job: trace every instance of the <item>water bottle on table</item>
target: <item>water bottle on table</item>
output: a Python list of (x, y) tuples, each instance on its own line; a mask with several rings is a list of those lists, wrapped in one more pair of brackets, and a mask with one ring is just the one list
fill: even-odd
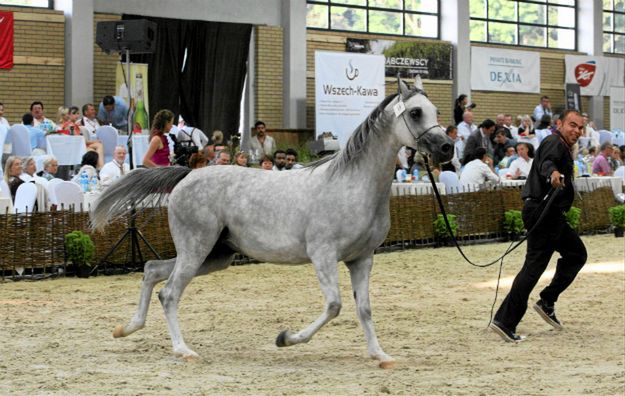
[(81, 190), (84, 192), (88, 192), (89, 190), (89, 177), (86, 171), (82, 171), (80, 175), (80, 180), (79, 178)]
[(94, 192), (96, 192), (98, 188), (98, 181), (97, 176), (92, 176), (90, 179), (89, 183), (90, 185), (89, 191)]

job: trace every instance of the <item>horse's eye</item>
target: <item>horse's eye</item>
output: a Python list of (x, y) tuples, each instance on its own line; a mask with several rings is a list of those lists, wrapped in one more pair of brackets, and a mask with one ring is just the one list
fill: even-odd
[(415, 119), (415, 120), (420, 118), (422, 115), (422, 109), (417, 107), (418, 108), (412, 108), (414, 109), (410, 110), (410, 114), (411, 118)]

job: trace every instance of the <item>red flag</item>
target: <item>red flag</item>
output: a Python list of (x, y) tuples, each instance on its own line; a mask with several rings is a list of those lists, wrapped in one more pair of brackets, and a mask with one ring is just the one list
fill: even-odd
[(5, 69), (9, 69), (13, 67), (13, 60), (14, 44), (13, 40), (14, 34), (14, 21), (13, 12), (0, 12), (0, 68)]

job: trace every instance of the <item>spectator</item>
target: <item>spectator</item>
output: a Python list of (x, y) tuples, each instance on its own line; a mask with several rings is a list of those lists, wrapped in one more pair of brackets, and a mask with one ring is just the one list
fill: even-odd
[(204, 155), (204, 151), (199, 151), (196, 153), (194, 153), (190, 156), (189, 161), (189, 167), (192, 169), (198, 169), (207, 166), (207, 160), (205, 156)]
[(492, 158), (494, 154), (493, 147), (490, 137), (493, 133), (495, 129), (495, 122), (490, 119), (485, 119), (479, 127), (467, 140), (465, 144), (463, 159), (463, 163), (466, 164), (470, 161), (481, 157), (476, 157), (475, 153), (477, 148), (482, 147), (486, 150), (487, 155)]
[(265, 155), (273, 155), (275, 148), (275, 142), (272, 137), (267, 135), (266, 126), (263, 121), (257, 121), (255, 124), (256, 135), (251, 137), (250, 142), (250, 157), (252, 162), (254, 162)]
[(273, 170), (274, 165), (272, 157), (268, 155), (264, 155), (259, 161), (261, 169), (266, 170)]
[(124, 131), (128, 131), (128, 120), (127, 120), (129, 108), (126, 102), (120, 96), (112, 96), (105, 96), (99, 106), (98, 117), (102, 125), (110, 125), (116, 128)]
[(462, 161), (464, 154), (464, 149), (466, 142), (471, 135), (477, 130), (477, 126), (473, 124), (474, 117), (472, 111), (465, 111), (463, 114), (463, 121), (457, 125), (458, 140), (456, 146), (458, 153), (459, 159)]
[(288, 148), (286, 151), (286, 162), (285, 169), (289, 170), (292, 169), (299, 169), (303, 167), (302, 165), (297, 162), (298, 160), (298, 154), (296, 150), (292, 148)]
[(11, 196), (13, 203), (15, 200), (15, 195), (18, 188), (24, 182), (19, 176), (23, 173), (22, 160), (19, 156), (9, 156), (5, 164), (4, 173), (4, 178), (9, 188)]
[(100, 171), (100, 178), (102, 186), (106, 186), (110, 185), (113, 181), (127, 174), (130, 170), (129, 164), (125, 163), (126, 158), (127, 154), (127, 149), (123, 146), (116, 146), (113, 153), (113, 159), (102, 167)]
[(505, 169), (509, 167), (512, 161), (513, 161), (518, 158), (517, 157), (516, 148), (511, 146), (507, 148), (504, 158), (497, 164), (497, 165), (499, 169)]
[(515, 147), (517, 142), (507, 136), (509, 132), (503, 127), (497, 127), (495, 134), (495, 144), (493, 149), (494, 153), (494, 163), (498, 164), (506, 155), (506, 153), (509, 147)]
[(83, 156), (81, 162), (81, 166), (78, 172), (74, 176), (71, 181), (77, 184), (80, 184), (80, 179), (83, 172), (87, 172), (86, 173), (90, 181), (93, 177), (98, 178), (98, 173), (96, 169), (98, 162), (98, 153), (94, 151), (87, 151)]
[(8, 128), (10, 128), (10, 125), (8, 121), (4, 116), (4, 104), (0, 102), (0, 125), (3, 125), (7, 127)]
[(441, 171), (447, 171), (460, 172), (461, 166), (460, 161), (458, 157), (458, 144), (460, 140), (458, 137), (457, 127), (451, 125), (446, 128), (446, 135), (450, 137), (455, 143), (454, 150), (454, 155), (451, 161), (441, 166)]
[(506, 178), (513, 179), (526, 179), (529, 174), (533, 160), (534, 154), (533, 146), (530, 144), (525, 142), (521, 142), (516, 145), (516, 151), (519, 157), (512, 162), (506, 174)]
[(621, 156), (621, 152), (618, 146), (614, 145), (613, 147), (612, 154), (610, 158), (610, 164), (612, 168), (613, 172), (621, 166), (623, 165), (623, 159)]
[(613, 147), (610, 142), (604, 142), (600, 147), (600, 152), (594, 160), (592, 164), (592, 173), (601, 176), (611, 176), (613, 173), (612, 167), (610, 166), (609, 159), (612, 155)]
[(273, 170), (280, 171), (285, 170), (286, 162), (286, 152), (283, 150), (276, 150), (274, 154), (274, 166)]
[(234, 165), (239, 166), (245, 167), (249, 167), (248, 160), (248, 155), (246, 152), (240, 151), (235, 156), (235, 158)]
[(552, 119), (550, 115), (544, 114), (535, 128), (534, 132), (539, 143), (548, 136), (552, 134), (551, 123)]
[(64, 107), (59, 107), (57, 114), (58, 118), (57, 131), (62, 132), (71, 135), (81, 135), (80, 126), (76, 121), (78, 117), (78, 109), (75, 107), (73, 107), (74, 114), (72, 114), (72, 109)]
[(468, 102), (469, 100), (467, 95), (461, 93), (455, 101), (454, 110), (454, 124), (457, 125), (463, 121), (463, 117), (464, 113), (467, 109)]
[(33, 126), (40, 129), (46, 133), (50, 133), (56, 131), (56, 125), (51, 120), (47, 119), (44, 115), (44, 104), (40, 101), (35, 101), (31, 103), (30, 108), (31, 113), (34, 119)]
[(538, 121), (542, 119), (543, 115), (549, 115), (551, 118), (553, 115), (551, 108), (550, 100), (548, 96), (545, 95), (540, 98), (540, 102), (535, 108), (533, 112), (533, 116), (534, 120)]
[(36, 163), (33, 157), (26, 157), (22, 159), (22, 164), (23, 172), (21, 176), (20, 174), (20, 178), (26, 182), (28, 182), (33, 181), (35, 176), (36, 176)]
[(587, 148), (594, 147), (599, 147), (600, 143), (600, 135), (598, 131), (597, 132), (593, 126), (595, 124), (591, 121), (590, 121), (589, 117), (587, 113), (582, 113), (582, 116), (584, 124), (584, 137), (588, 139)]
[(215, 165), (230, 165), (231, 161), (231, 157), (230, 152), (229, 152), (225, 149), (218, 152), (217, 153), (215, 157)]
[(214, 130), (211, 137), (211, 143), (214, 147), (215, 152), (216, 151), (222, 151), (225, 147), (223, 143), (224, 136), (222, 131), (220, 130)]
[(214, 162), (215, 154), (214, 147), (211, 145), (206, 145), (203, 149), (203, 155), (206, 159), (207, 160), (207, 164), (213, 163)]
[(512, 115), (508, 114), (504, 114), (504, 125), (510, 132), (513, 140), (514, 139), (518, 139), (518, 127), (514, 125), (513, 124), (513, 119)]
[(519, 136), (528, 137), (532, 137), (533, 134), (534, 136), (534, 127), (533, 122), (530, 116), (528, 115), (524, 115), (523, 117), (522, 115), (521, 123), (518, 129), (518, 132)]
[(91, 139), (95, 139), (96, 129), (101, 126), (96, 116), (96, 111), (95, 107), (92, 103), (88, 103), (82, 106), (82, 114), (83, 116), (79, 123), (86, 128), (90, 135)]
[(478, 188), (482, 186), (487, 182), (499, 183), (500, 179), (494, 172), (492, 166), (492, 160), (488, 155), (486, 149), (483, 147), (477, 147), (473, 153), (473, 159), (465, 165), (462, 171), (459, 182), (465, 189), (469, 190), (472, 188)]
[[(495, 121), (496, 125), (496, 130), (503, 129), (506, 133), (506, 137), (507, 135), (508, 139), (513, 139), (511, 132), (505, 124), (505, 116), (502, 112), (502, 114), (498, 114)], [(493, 138), (495, 137), (494, 135)]]
[(150, 133), (150, 142), (142, 162), (144, 167), (151, 168), (170, 165), (170, 159), (169, 161), (170, 151), (167, 136), (173, 125), (174, 115), (170, 110), (164, 109), (157, 112), (152, 122), (152, 127)]
[(22, 118), (22, 123), (27, 129), (29, 133), (30, 139), (30, 144), (33, 155), (42, 155), (46, 153), (46, 146), (45, 133), (40, 129), (33, 126), (34, 119), (31, 113), (25, 113)]
[(50, 155), (43, 161), (43, 170), (37, 173), (37, 176), (41, 177), (49, 181), (50, 180), (56, 177), (56, 174), (58, 170), (58, 160), (54, 156)]
[(172, 126), (170, 133), (175, 135), (178, 142), (186, 142), (191, 141), (196, 146), (200, 149), (204, 148), (208, 143), (208, 139), (204, 132), (194, 127), (185, 124), (185, 120), (181, 120), (178, 126)]

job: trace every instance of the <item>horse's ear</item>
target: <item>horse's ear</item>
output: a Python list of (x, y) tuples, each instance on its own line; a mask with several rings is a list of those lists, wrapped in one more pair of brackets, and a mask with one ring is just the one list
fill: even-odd
[(398, 93), (399, 93), (401, 97), (408, 97), (410, 94), (410, 90), (407, 84), (402, 80), (401, 80), (398, 75)]
[(414, 87), (418, 90), (423, 91), (423, 84), (420, 75), (417, 74), (415, 78), (414, 85)]

